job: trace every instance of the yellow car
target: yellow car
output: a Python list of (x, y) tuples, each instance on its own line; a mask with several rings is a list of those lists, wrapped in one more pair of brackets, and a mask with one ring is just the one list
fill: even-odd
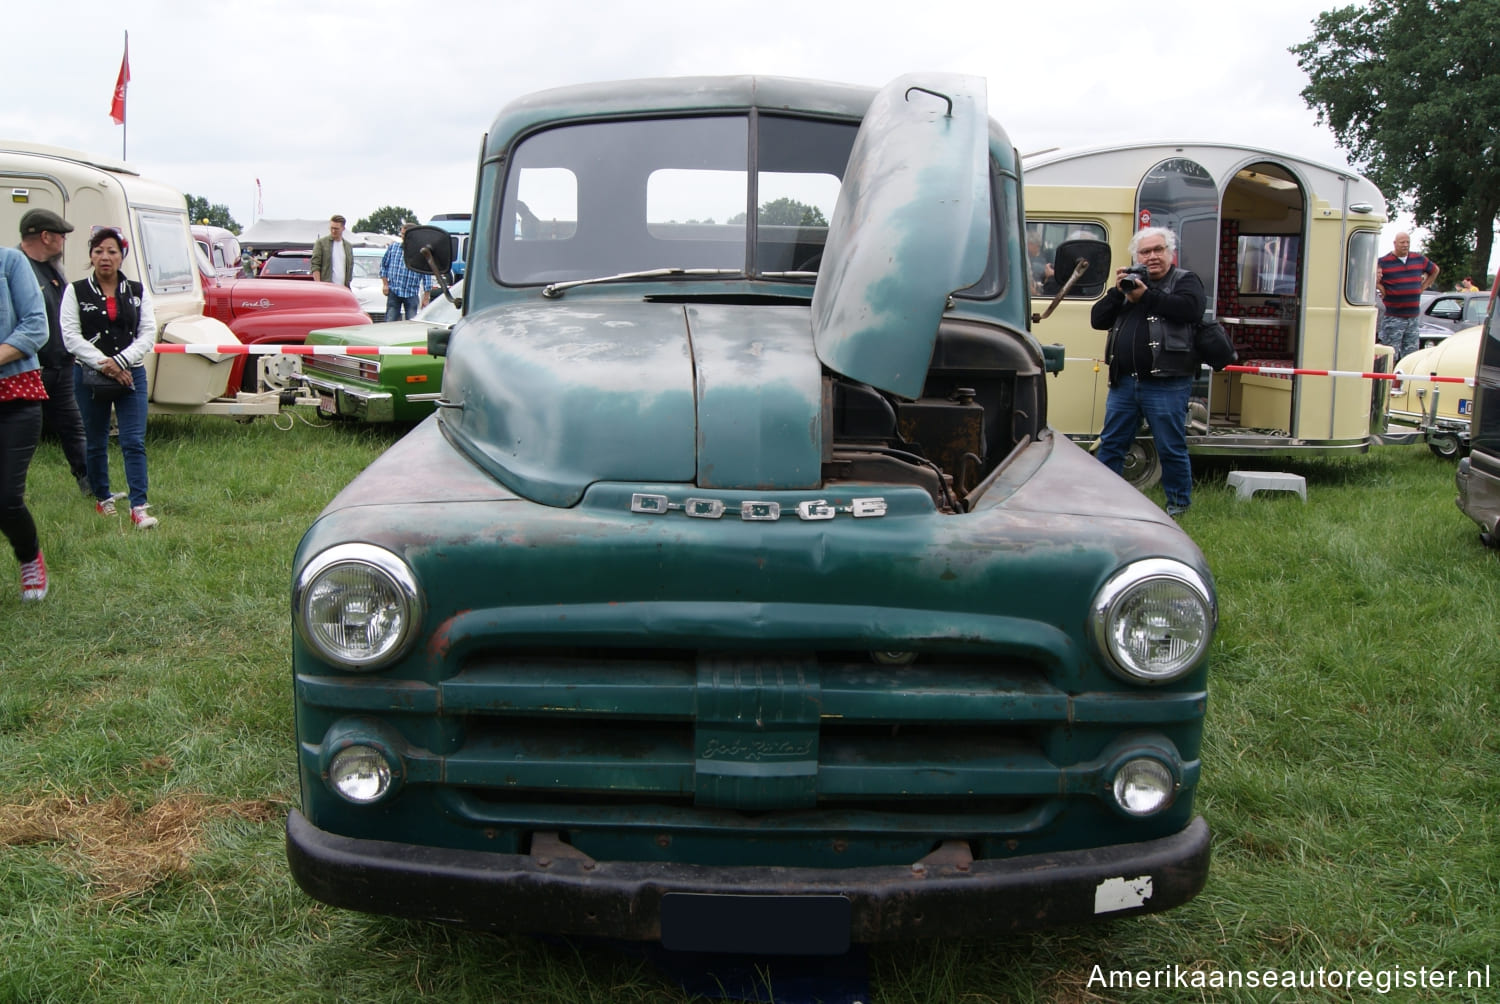
[[(1397, 378), (1391, 388), (1388, 411), (1391, 422), (1415, 426), (1424, 432), (1429, 448), (1439, 457), (1456, 459), (1468, 452), (1474, 393), (1473, 383), (1483, 326), (1472, 326), (1459, 331), (1431, 347), (1418, 350), (1402, 358), (1396, 365)], [(1401, 374), (1467, 378), (1469, 384), (1401, 378)]]

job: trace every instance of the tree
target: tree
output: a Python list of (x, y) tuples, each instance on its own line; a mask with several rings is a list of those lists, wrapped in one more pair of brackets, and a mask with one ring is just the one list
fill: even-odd
[(420, 222), (411, 210), (397, 206), (384, 206), (356, 222), (353, 228), (354, 231), (386, 234), (391, 235), (399, 235), (403, 224)]
[(193, 224), (204, 224), (221, 227), (229, 230), (236, 235), (240, 234), (242, 228), (232, 217), (226, 205), (222, 204), (209, 204), (206, 199), (190, 194), (186, 194), (189, 218)]
[(1500, 0), (1372, 0), (1319, 14), (1311, 39), (1290, 49), (1310, 81), (1300, 96), (1332, 130), (1339, 145), (1349, 151), (1356, 167), (1377, 184), (1397, 208), (1409, 209), (1417, 223), (1432, 233), (1424, 251), (1451, 277), (1484, 276), (1493, 247), (1494, 227), (1500, 212), (1500, 19)]
[[(820, 208), (786, 197), (782, 197), (762, 204), (757, 215), (757, 223), (769, 225), (802, 226), (816, 226), (827, 227), (828, 223)], [(739, 213), (725, 221), (730, 224), (743, 224), (746, 219), (746, 213)]]

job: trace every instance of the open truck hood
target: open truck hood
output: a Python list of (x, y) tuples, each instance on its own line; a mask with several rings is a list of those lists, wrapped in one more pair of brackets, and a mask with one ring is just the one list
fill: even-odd
[(918, 74), (899, 77), (881, 89), (869, 107), (855, 142), (831, 223), (812, 305), (812, 328), (817, 354), (824, 364), (843, 375), (909, 399), (919, 397), (949, 295), (982, 279), (989, 247), (988, 118), (983, 78), (950, 74)]

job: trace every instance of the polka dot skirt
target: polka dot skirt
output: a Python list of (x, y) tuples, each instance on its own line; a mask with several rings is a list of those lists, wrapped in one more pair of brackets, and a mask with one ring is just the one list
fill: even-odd
[(0, 402), (21, 401), (41, 401), (49, 399), (42, 380), (40, 370), (32, 370), (0, 379)]

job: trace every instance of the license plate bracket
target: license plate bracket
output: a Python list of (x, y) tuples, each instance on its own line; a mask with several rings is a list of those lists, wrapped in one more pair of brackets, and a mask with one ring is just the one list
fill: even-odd
[(845, 895), (786, 895), (667, 893), (662, 898), (660, 916), (663, 947), (673, 951), (770, 955), (841, 955), (847, 952), (851, 943), (852, 903)]

